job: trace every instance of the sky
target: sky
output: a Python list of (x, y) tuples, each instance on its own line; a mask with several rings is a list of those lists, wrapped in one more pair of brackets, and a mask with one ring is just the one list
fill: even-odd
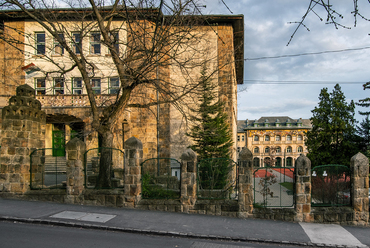
[[(358, 18), (356, 27), (354, 27), (353, 6), (353, 1), (345, 0), (332, 1), (337, 12), (343, 15), (343, 19), (337, 18), (339, 22), (349, 28), (336, 28), (332, 25), (326, 24), (326, 16), (322, 9), (317, 7), (314, 9), (317, 15), (312, 12), (308, 15), (305, 24), (310, 31), (301, 26), (288, 46), (287, 45), (298, 24), (288, 24), (299, 21), (306, 12), (310, 0), (205, 0), (206, 8), (201, 8), (204, 14), (244, 15), (244, 34), (245, 38), (244, 51), (244, 84), (238, 87), (238, 120), (251, 120), (258, 119), (263, 116), (288, 116), (294, 119), (302, 118), (307, 119), (313, 116), (311, 111), (318, 105), (318, 99), (321, 89), (326, 87), (331, 93), (336, 83), (339, 83), (347, 101), (358, 102), (359, 99), (363, 99), (370, 95), (370, 90), (364, 90), (362, 85), (370, 80), (370, 22)], [(363, 13), (369, 13), (367, 17), (370, 18), (370, 4), (364, 0), (359, 0), (359, 10)], [(322, 54), (278, 58), (260, 59), (254, 60), (257, 58), (304, 54), (305, 53), (320, 53)], [(356, 120), (361, 121), (364, 117), (358, 114), (359, 110), (365, 111), (362, 107), (356, 106)], [(322, 53), (328, 51), (340, 51), (349, 49), (360, 49), (340, 52)], [(323, 17), (322, 22), (318, 16)]]

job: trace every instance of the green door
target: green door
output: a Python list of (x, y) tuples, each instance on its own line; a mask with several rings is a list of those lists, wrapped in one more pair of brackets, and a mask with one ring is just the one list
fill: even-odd
[(53, 130), (52, 133), (53, 154), (53, 156), (57, 157), (60, 156), (65, 156), (65, 131), (55, 130)]

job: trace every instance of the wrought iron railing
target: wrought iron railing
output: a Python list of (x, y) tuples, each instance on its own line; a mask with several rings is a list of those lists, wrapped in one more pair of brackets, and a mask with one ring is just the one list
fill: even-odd
[(66, 189), (66, 160), (65, 156), (52, 156), (56, 153), (61, 154), (65, 154), (64, 149), (46, 148), (33, 150), (30, 156), (30, 190), (41, 189)]
[(148, 159), (141, 163), (142, 185), (142, 199), (179, 199), (180, 197), (181, 167), (181, 163), (175, 159), (169, 158), (151, 158), (153, 159)]
[(350, 170), (347, 166), (334, 164), (330, 164), (328, 165), (322, 165), (314, 167), (311, 171), (311, 181), (312, 185), (311, 196), (311, 206), (351, 206), (351, 181)]
[(227, 158), (210, 158), (200, 160), (197, 164), (197, 185), (198, 183), (197, 197), (200, 199), (238, 199), (238, 164), (232, 160)]
[[(87, 150), (84, 154), (84, 166), (85, 180), (84, 184), (85, 188), (97, 188), (95, 189), (104, 188), (124, 188), (124, 167), (124, 152), (120, 149), (105, 147), (100, 147), (98, 148), (94, 148)], [(109, 171), (110, 169), (111, 174), (109, 178), (110, 182), (110, 187), (103, 187), (98, 184), (100, 173), (100, 166), (110, 166)], [(109, 165), (105, 164), (101, 164), (102, 156), (109, 156), (108, 161), (111, 161)], [(105, 153), (107, 155), (101, 155)]]
[(294, 181), (294, 167), (262, 167), (258, 168), (255, 168), (253, 175), (254, 185), (254, 205), (256, 208), (261, 207), (293, 207), (294, 205), (295, 182)]

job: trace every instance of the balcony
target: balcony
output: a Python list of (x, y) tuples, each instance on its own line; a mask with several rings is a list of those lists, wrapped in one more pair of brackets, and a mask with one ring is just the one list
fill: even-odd
[[(43, 108), (44, 107), (86, 107), (90, 106), (90, 103), (87, 95), (36, 95), (36, 99), (40, 101)], [(98, 107), (107, 106), (115, 102), (116, 98), (116, 95), (103, 94), (101, 95), (96, 95), (95, 98)]]

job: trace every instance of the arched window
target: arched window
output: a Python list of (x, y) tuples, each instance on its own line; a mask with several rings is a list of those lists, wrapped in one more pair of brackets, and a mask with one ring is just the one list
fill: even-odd
[(299, 146), (297, 149), (297, 152), (301, 152), (299, 153), (303, 152), (303, 147)]
[(281, 141), (281, 136), (280, 135), (276, 135), (275, 137), (275, 141)]
[(291, 153), (292, 151), (292, 147), (290, 146), (288, 146), (286, 150), (287, 153)]
[(281, 153), (281, 147), (276, 147), (276, 153)]
[(288, 167), (292, 167), (293, 165), (293, 161), (291, 157), (287, 157), (289, 158), (286, 158), (286, 166)]
[(265, 153), (269, 153), (270, 150), (269, 147), (265, 147)]
[(287, 135), (286, 138), (287, 141), (291, 141), (292, 140), (292, 136), (291, 135)]
[(282, 165), (281, 161), (283, 160), (279, 157), (276, 158), (275, 166), (277, 167), (281, 167)]
[(298, 135), (297, 139), (298, 141), (302, 141), (303, 140), (303, 136), (302, 135)]
[(257, 135), (254, 136), (254, 141), (259, 141), (259, 136)]
[(270, 141), (270, 136), (268, 135), (265, 136), (265, 141)]
[(260, 159), (258, 158), (254, 158), (253, 161), (253, 166), (256, 167), (260, 167)]
[(259, 153), (259, 148), (257, 147), (254, 148), (254, 153)]

